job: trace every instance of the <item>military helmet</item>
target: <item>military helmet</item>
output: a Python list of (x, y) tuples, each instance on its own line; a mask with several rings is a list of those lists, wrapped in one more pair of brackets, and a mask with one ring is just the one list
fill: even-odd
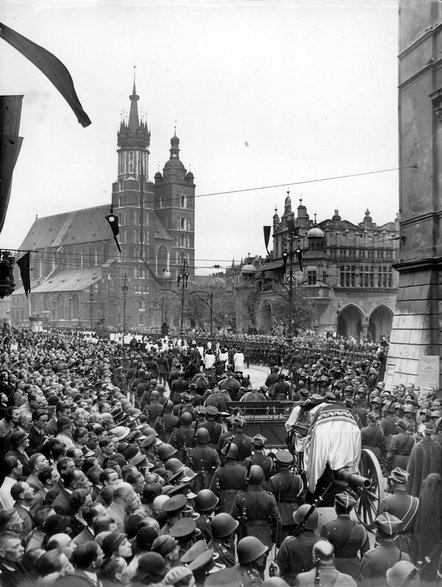
[(219, 501), (218, 497), (209, 489), (201, 489), (197, 494), (194, 501), (196, 511), (201, 513), (213, 510)]
[(172, 445), (165, 443), (158, 447), (157, 453), (160, 460), (165, 461), (166, 461), (174, 455), (177, 454), (177, 451)]
[(239, 541), (237, 545), (237, 555), (239, 564), (242, 565), (251, 563), (260, 557), (264, 555), (268, 551), (268, 547), (262, 543), (259, 539), (253, 536), (247, 536)]
[(249, 478), (249, 483), (252, 485), (260, 485), (264, 483), (264, 476), (263, 469), (258, 465), (253, 465), (250, 467)]
[(160, 395), (158, 391), (154, 390), (155, 391), (152, 391), (150, 396), (150, 400), (158, 400), (160, 399)]
[(218, 538), (216, 539), (224, 538), (231, 535), (237, 528), (240, 523), (229, 514), (224, 512), (218, 514), (213, 518), (212, 523), (212, 532), (213, 538)]
[(236, 460), (238, 456), (238, 447), (235, 443), (231, 442), (226, 445), (221, 451), (227, 458), (234, 459)]
[[(309, 504), (303, 504), (293, 513), (293, 517), (295, 524), (300, 525), (303, 521), (307, 513), (311, 507)], [(305, 529), (313, 530), (317, 528), (318, 524), (318, 512), (316, 507), (305, 521), (304, 525)]]
[(191, 423), (192, 425), (193, 419), (192, 414), (189, 412), (185, 412), (181, 415), (180, 420), (181, 424), (187, 426), (189, 426)]
[(208, 444), (210, 441), (210, 436), (209, 431), (205, 428), (200, 428), (199, 430), (198, 428), (196, 435), (196, 439), (199, 444)]

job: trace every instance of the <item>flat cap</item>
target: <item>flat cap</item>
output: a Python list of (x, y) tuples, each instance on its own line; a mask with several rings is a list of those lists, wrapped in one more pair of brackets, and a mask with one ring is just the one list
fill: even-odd
[(279, 450), (281, 451), (277, 451), (275, 457), (278, 464), (288, 466), (294, 463), (294, 459), (293, 455), (288, 451), (286, 450)]
[(206, 415), (209, 416), (215, 417), (218, 415), (219, 411), (217, 407), (215, 406), (207, 406), (206, 411)]
[(188, 518), (183, 518), (175, 522), (170, 530), (170, 535), (175, 538), (179, 539), (189, 537), (195, 532), (196, 528), (196, 523), (194, 519)]
[(208, 549), (208, 546), (206, 540), (202, 539), (194, 543), (183, 555), (180, 560), (181, 563), (186, 564), (191, 562)]
[(178, 511), (186, 506), (187, 502), (187, 497), (183, 494), (178, 494), (171, 497), (163, 506), (162, 511), (167, 512), (173, 512)]

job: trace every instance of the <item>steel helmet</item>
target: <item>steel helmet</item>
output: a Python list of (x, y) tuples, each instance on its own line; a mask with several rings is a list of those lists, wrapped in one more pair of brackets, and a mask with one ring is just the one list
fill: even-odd
[(252, 485), (260, 485), (264, 483), (264, 474), (262, 468), (258, 465), (253, 465), (250, 467), (249, 478), (249, 483)]
[(152, 391), (150, 396), (150, 400), (158, 400), (160, 399), (160, 395), (158, 391), (154, 390), (155, 391)]
[(196, 511), (201, 513), (213, 510), (218, 503), (220, 499), (209, 489), (201, 489), (197, 494), (195, 498), (194, 503)]
[(177, 451), (172, 445), (165, 443), (158, 448), (157, 452), (159, 459), (163, 461), (167, 461), (169, 459), (174, 455), (178, 452)]
[(182, 425), (186, 425), (188, 426), (193, 422), (193, 418), (191, 413), (189, 412), (184, 412), (181, 416), (180, 421)]
[(234, 459), (236, 460), (238, 456), (238, 447), (234, 442), (227, 444), (221, 451), (227, 458)]
[(237, 555), (239, 564), (242, 565), (251, 563), (260, 557), (264, 555), (268, 551), (268, 547), (262, 543), (259, 539), (253, 536), (247, 536), (239, 541), (237, 545)]
[(230, 535), (238, 528), (239, 522), (233, 518), (230, 514), (226, 513), (220, 513), (215, 516), (212, 521), (212, 532), (213, 538), (218, 538), (216, 539), (225, 538)]
[(184, 465), (179, 459), (175, 458), (170, 458), (165, 464), (165, 469), (170, 471), (174, 474), (178, 472), (179, 470), (183, 469)]
[[(389, 587), (400, 587), (407, 582), (407, 580), (413, 572), (417, 570), (412, 562), (403, 560), (395, 563), (391, 568), (387, 570), (386, 575), (386, 580)], [(419, 581), (417, 576), (416, 580), (412, 580), (407, 584), (411, 586), (417, 585)]]
[(210, 440), (210, 436), (209, 431), (205, 428), (200, 428), (199, 430), (198, 428), (196, 435), (196, 439), (199, 444), (208, 444)]
[[(302, 504), (293, 514), (294, 523), (298, 525), (302, 523), (305, 517), (311, 506), (308, 504)], [(317, 528), (318, 522), (318, 512), (316, 507), (309, 516), (305, 522), (304, 526), (306, 529), (313, 530)]]

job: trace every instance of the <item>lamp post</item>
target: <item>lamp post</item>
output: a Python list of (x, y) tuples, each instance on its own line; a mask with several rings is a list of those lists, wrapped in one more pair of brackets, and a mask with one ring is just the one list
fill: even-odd
[[(288, 287), (289, 322), (287, 334), (287, 342), (291, 345), (293, 341), (293, 311), (292, 307), (293, 297), (293, 258), (295, 253), (294, 244), (295, 239), (298, 239), (298, 232), (295, 226), (294, 219), (290, 216), (287, 220), (287, 224), (288, 232), (285, 239), (289, 246), (289, 251), (283, 253), (284, 266), (286, 267), (287, 257), (289, 261), (289, 289)], [(296, 252), (299, 260), (300, 251), (297, 248)]]
[(182, 262), (182, 266), (181, 271), (177, 278), (177, 286), (180, 287), (181, 285), (181, 307), (180, 330), (181, 337), (184, 333), (184, 316), (185, 294), (185, 289), (187, 286), (189, 274), (186, 270), (187, 261), (183, 256)]
[(93, 286), (91, 283), (89, 294), (90, 314), (90, 330), (92, 330), (93, 320), (93, 297), (94, 295)]
[(127, 295), (129, 287), (126, 274), (124, 274), (123, 281), (122, 285), (121, 285), (123, 297), (123, 336), (125, 335), (126, 331), (126, 311)]

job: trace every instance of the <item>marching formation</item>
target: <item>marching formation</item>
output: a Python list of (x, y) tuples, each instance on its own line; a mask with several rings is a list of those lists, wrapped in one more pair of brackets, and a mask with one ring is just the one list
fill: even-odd
[[(243, 337), (233, 340), (192, 340), (150, 338), (140, 345), (134, 337), (128, 348), (109, 341), (87, 342), (74, 332), (32, 333), (26, 330), (4, 330), (1, 341), (0, 396), (1, 475), (0, 480), (0, 586), (21, 587), (143, 585), (186, 587), (320, 585), (402, 586), (439, 582), (442, 500), (441, 402), (436, 391), (422, 399), (412, 385), (386, 391), (383, 384), (385, 348), (309, 337), (296, 340), (291, 350), (285, 343), (271, 347), (266, 340)], [(389, 490), (370, 529), (365, 528), (354, 514), (358, 495), (346, 482), (335, 482), (330, 497), (335, 514), (323, 521), (305, 461), (311, 460), (312, 431), (320, 418), (337, 413), (351, 423), (359, 443), (377, 455)], [(286, 446), (271, 447), (263, 434), (247, 432), (260, 404), (273, 406), (279, 401), (287, 435)], [(245, 371), (251, 362), (271, 367), (264, 385), (255, 389)]]

